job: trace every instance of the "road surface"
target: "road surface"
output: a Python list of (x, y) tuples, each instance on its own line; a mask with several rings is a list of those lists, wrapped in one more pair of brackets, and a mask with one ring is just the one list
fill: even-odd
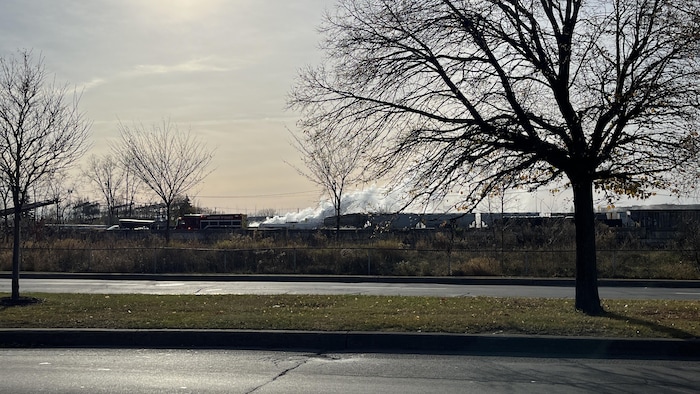
[[(25, 278), (20, 280), (20, 292), (25, 293), (45, 292), (53, 293), (124, 294), (128, 293), (149, 294), (255, 294), (264, 295), (287, 294), (326, 294), (330, 295), (345, 294), (359, 295), (422, 296), (454, 297), (471, 296), (568, 298), (574, 298), (574, 287), (565, 286), (494, 285), (417, 283), (380, 283), (376, 282), (356, 283), (321, 282), (235, 281), (111, 280), (83, 279), (39, 279)], [(700, 300), (700, 288), (619, 287), (606, 287), (600, 286), (599, 292), (602, 299), (659, 299)], [(10, 279), (2, 279), (0, 283), (0, 293), (9, 293), (11, 289)]]
[(604, 392), (627, 393), (695, 393), (700, 384), (700, 362), (673, 361), (486, 357), (451, 355), (336, 353), (314, 353), (224, 350), (40, 349), (0, 349), (0, 359), (5, 361), (0, 372), (0, 392), (105, 393), (117, 392), (140, 393), (370, 393), (495, 393), (506, 392), (529, 393), (581, 393)]

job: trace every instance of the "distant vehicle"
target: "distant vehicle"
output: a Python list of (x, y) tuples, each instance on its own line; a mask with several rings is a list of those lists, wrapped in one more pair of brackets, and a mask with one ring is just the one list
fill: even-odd
[(150, 229), (155, 222), (155, 220), (149, 219), (139, 219), (119, 218), (119, 228), (122, 229), (141, 230), (146, 229)]
[(176, 229), (181, 230), (198, 230), (221, 229), (242, 229), (247, 227), (247, 216), (243, 214), (189, 214), (178, 218), (177, 222)]

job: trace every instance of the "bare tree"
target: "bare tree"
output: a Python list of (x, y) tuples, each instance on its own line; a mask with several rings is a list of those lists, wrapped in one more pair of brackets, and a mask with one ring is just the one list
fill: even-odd
[(134, 175), (154, 192), (165, 206), (166, 212), (166, 224), (165, 233), (166, 243), (170, 242), (170, 226), (173, 203), (177, 197), (182, 195), (198, 184), (210, 173), (208, 167), (213, 157), (213, 151), (208, 150), (202, 142), (193, 136), (189, 130), (184, 132), (168, 120), (164, 120), (160, 125), (154, 124), (149, 128), (139, 125), (128, 126), (120, 122), (119, 126), (120, 136), (120, 142), (113, 146), (113, 151), (124, 167), (129, 169)]
[(378, 175), (396, 167), (414, 185), (417, 197), (438, 198), (450, 191), (463, 191), (468, 205), (484, 198), (505, 177), (511, 177), (520, 186), (533, 188), (554, 183), (567, 183), (573, 191), (576, 231), (576, 308), (589, 314), (603, 313), (598, 293), (593, 198), (595, 188), (611, 197), (622, 194), (644, 198), (657, 188), (667, 188), (674, 183), (674, 171), (686, 162), (697, 139), (699, 61), (700, 47), (698, 0), (535, 1), (531, 0), (340, 0), (336, 12), (328, 16), (322, 29), (329, 58), (324, 65), (303, 71), (291, 98), (291, 107), (302, 111), (301, 128), (323, 129), (349, 139), (370, 137), (386, 149), (372, 160)]
[(273, 208), (260, 208), (262, 209), (258, 209), (255, 213), (255, 216), (263, 217), (268, 218), (274, 217), (277, 213), (277, 210)]
[(19, 300), (20, 242), (20, 224), (23, 208), (30, 200), (29, 192), (32, 187), (72, 164), (84, 154), (91, 124), (78, 109), (79, 98), (74, 95), (72, 99), (67, 98), (67, 85), (59, 86), (48, 80), (42, 57), (35, 59), (30, 51), (24, 50), (11, 57), (0, 58), (0, 175), (9, 187), (14, 208), (12, 297), (15, 301)]
[(124, 168), (110, 153), (100, 157), (94, 155), (90, 157), (86, 167), (83, 171), (84, 175), (100, 193), (106, 204), (108, 216), (108, 224), (112, 225), (116, 214), (116, 207), (122, 203), (123, 189), (125, 187), (126, 177)]
[(306, 167), (306, 171), (293, 166), (299, 174), (303, 175), (312, 182), (321, 187), (331, 200), (335, 214), (336, 240), (339, 238), (342, 206), (342, 199), (347, 187), (363, 180), (363, 167), (362, 157), (367, 147), (362, 139), (355, 139), (348, 141), (338, 138), (331, 133), (307, 130), (299, 136), (292, 133), (295, 149), (299, 152)]
[[(63, 171), (52, 174), (50, 177), (43, 179), (41, 183), (36, 186), (34, 194), (37, 201), (42, 200), (46, 203), (51, 202), (51, 205), (54, 205), (54, 211), (50, 213), (51, 218), (47, 217), (46, 212), (41, 216), (45, 219), (53, 220), (57, 224), (61, 223), (65, 212), (70, 202), (70, 196), (72, 193), (72, 188), (67, 185), (68, 175)], [(50, 205), (46, 205), (42, 208), (48, 207)]]
[(120, 162), (120, 166), (123, 172), (123, 178), (124, 184), (123, 191), (124, 193), (121, 198), (123, 202), (121, 208), (126, 208), (126, 216), (131, 218), (134, 214), (134, 208), (137, 194), (141, 191), (143, 184), (139, 178), (134, 174), (133, 170), (130, 166), (126, 166)]

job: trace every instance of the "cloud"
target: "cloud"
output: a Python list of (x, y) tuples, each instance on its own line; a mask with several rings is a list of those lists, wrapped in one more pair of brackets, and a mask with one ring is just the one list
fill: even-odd
[(183, 63), (167, 65), (163, 64), (156, 64), (138, 65), (131, 71), (128, 74), (141, 76), (142, 75), (165, 74), (170, 73), (185, 73), (208, 72), (223, 72), (228, 71), (231, 69), (207, 63), (212, 58), (198, 58)]
[(81, 85), (80, 88), (81, 90), (86, 91), (101, 85), (107, 82), (105, 79), (101, 78), (93, 78), (93, 79)]
[(121, 80), (139, 77), (185, 73), (189, 74), (211, 72), (224, 72), (231, 71), (233, 68), (219, 66), (213, 63), (211, 56), (206, 58), (198, 58), (175, 64), (142, 64), (136, 65), (125, 71), (117, 72), (110, 76), (95, 77), (79, 86), (83, 91), (87, 91), (116, 80)]

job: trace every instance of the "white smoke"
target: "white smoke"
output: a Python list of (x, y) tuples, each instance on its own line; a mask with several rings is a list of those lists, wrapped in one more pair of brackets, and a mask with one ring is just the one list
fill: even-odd
[[(364, 213), (386, 213), (395, 212), (403, 208), (407, 201), (407, 194), (400, 190), (391, 191), (376, 186), (372, 186), (366, 189), (354, 191), (346, 194), (341, 201), (341, 214)], [(323, 224), (323, 219), (336, 215), (331, 200), (325, 199), (320, 201), (316, 208), (306, 208), (297, 212), (292, 212), (270, 218), (261, 223), (251, 223), (249, 227), (264, 226), (284, 225), (288, 227), (303, 228), (313, 228), (318, 227)]]
[[(408, 213), (440, 213), (455, 212), (454, 204), (459, 202), (462, 196), (457, 193), (449, 196), (444, 200), (432, 204), (428, 206), (418, 203), (406, 205), (410, 200), (410, 193), (405, 188), (399, 187), (391, 190), (383, 187), (372, 186), (366, 189), (352, 191), (344, 196), (341, 203), (341, 214), (366, 213), (395, 213), (401, 211)], [(506, 199), (510, 202), (503, 209), (508, 212), (534, 212), (542, 214), (557, 212), (574, 212), (571, 205), (570, 190), (565, 189), (556, 193), (546, 189), (530, 192), (518, 190), (510, 191)], [(248, 227), (282, 226), (292, 228), (317, 228), (321, 226), (325, 218), (335, 216), (335, 211), (332, 202), (327, 199), (321, 199), (316, 207), (309, 207), (298, 211), (275, 216), (260, 223), (250, 223)], [(496, 212), (501, 209), (501, 200), (491, 202), (494, 206), (488, 206), (487, 202), (483, 202), (473, 211), (483, 213)], [(674, 201), (675, 204), (699, 203), (697, 198), (689, 202)], [(662, 198), (657, 202), (653, 197), (649, 202), (662, 203), (669, 203)]]

